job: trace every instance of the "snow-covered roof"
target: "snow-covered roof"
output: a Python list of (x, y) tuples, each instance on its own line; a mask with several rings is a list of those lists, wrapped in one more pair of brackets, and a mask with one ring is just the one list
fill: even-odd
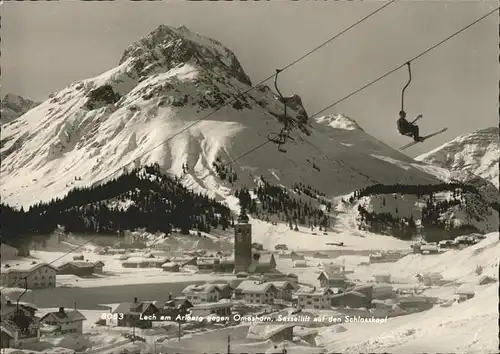
[(183, 294), (194, 294), (192, 293), (201, 294), (207, 294), (211, 292), (213, 290), (220, 291), (220, 288), (215, 284), (211, 284), (208, 283), (204, 284), (195, 284), (189, 285), (185, 288), (182, 291)]
[(46, 314), (42, 317), (41, 316), (40, 321), (43, 321), (49, 317), (53, 318), (53, 319), (59, 323), (66, 323), (86, 320), (86, 317), (80, 312), (76, 310), (71, 310), (73, 311), (58, 311), (50, 312)]
[(287, 281), (273, 281), (269, 283), (273, 284), (277, 289), (285, 289), (287, 287), (293, 288), (293, 286)]
[(241, 282), (236, 289), (238, 291), (242, 293), (255, 293), (259, 294), (266, 293), (266, 292), (276, 290), (276, 287), (270, 282), (263, 282), (248, 280)]
[(11, 265), (8, 267), (4, 267), (6, 266), (2, 265), (1, 273), (5, 274), (10, 273), (27, 273), (32, 272), (39, 268), (44, 267), (48, 267), (56, 271), (57, 269), (53, 266), (49, 264), (43, 263), (39, 263), (35, 264), (29, 264)]
[(94, 268), (94, 263), (85, 261), (71, 261), (65, 263), (58, 267), (60, 269), (64, 267), (70, 266), (78, 268)]
[(300, 296), (323, 296), (327, 294), (333, 294), (333, 291), (329, 288), (300, 288), (295, 294), (295, 295)]
[(318, 279), (323, 276), (330, 280), (345, 280), (346, 278), (345, 274), (336, 272), (336, 271), (331, 269), (327, 269), (323, 271), (322, 271), (318, 277)]

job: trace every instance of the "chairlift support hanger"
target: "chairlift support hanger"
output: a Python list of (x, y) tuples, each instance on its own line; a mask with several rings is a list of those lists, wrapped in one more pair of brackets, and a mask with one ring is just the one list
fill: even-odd
[(279, 95), (284, 106), (284, 118), (283, 127), (279, 133), (271, 133), (268, 135), (268, 139), (273, 142), (278, 144), (278, 151), (283, 152), (287, 151), (280, 147), (285, 144), (288, 139), (294, 140), (289, 135), (290, 127), (291, 125), (288, 119), (287, 114), (287, 106), (284, 97), (278, 87), (278, 75), (284, 70), (280, 69), (276, 69), (276, 72), (274, 80), (274, 85), (276, 90)]
[(412, 78), (411, 67), (411, 63), (410, 61), (406, 63), (408, 70), (409, 77), (408, 81), (402, 90), (401, 97), (401, 111), (405, 112), (404, 109), (404, 97), (405, 91), (408, 87), (410, 85)]

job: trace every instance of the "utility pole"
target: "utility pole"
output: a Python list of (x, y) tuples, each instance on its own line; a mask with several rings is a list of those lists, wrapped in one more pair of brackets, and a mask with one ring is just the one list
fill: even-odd
[(179, 320), (178, 325), (178, 341), (182, 340), (181, 339), (181, 323)]
[(230, 335), (228, 335), (228, 343), (227, 350), (227, 354), (231, 354), (230, 339)]

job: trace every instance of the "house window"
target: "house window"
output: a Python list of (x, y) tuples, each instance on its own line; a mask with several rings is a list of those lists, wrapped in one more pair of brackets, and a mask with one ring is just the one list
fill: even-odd
[(311, 301), (307, 301), (307, 304), (310, 305), (313, 303)]

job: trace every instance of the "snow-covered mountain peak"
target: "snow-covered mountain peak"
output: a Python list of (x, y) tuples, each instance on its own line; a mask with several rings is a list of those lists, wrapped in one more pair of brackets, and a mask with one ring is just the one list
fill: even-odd
[(7, 93), (4, 97), (0, 102), (0, 120), (1, 124), (7, 123), (13, 120), (22, 115), (39, 104), (39, 103), (15, 94)]
[(161, 25), (148, 35), (130, 45), (125, 51), (120, 61), (120, 64), (130, 60), (139, 77), (153, 73), (167, 71), (179, 65), (186, 63), (190, 63), (202, 67), (211, 71), (219, 71), (224, 72), (237, 79), (244, 84), (251, 85), (251, 81), (244, 71), (234, 53), (215, 40), (201, 35), (190, 30), (186, 26), (174, 27)]
[(474, 174), (492, 182), (498, 189), (499, 185), (500, 139), (498, 127), (491, 127), (462, 135), (432, 150), (417, 157), (416, 160), (424, 162), (454, 171), (466, 171)]
[(342, 114), (333, 114), (331, 115), (323, 116), (315, 118), (316, 123), (326, 125), (335, 129), (352, 130), (359, 130), (363, 131), (363, 129), (358, 125), (356, 121)]

